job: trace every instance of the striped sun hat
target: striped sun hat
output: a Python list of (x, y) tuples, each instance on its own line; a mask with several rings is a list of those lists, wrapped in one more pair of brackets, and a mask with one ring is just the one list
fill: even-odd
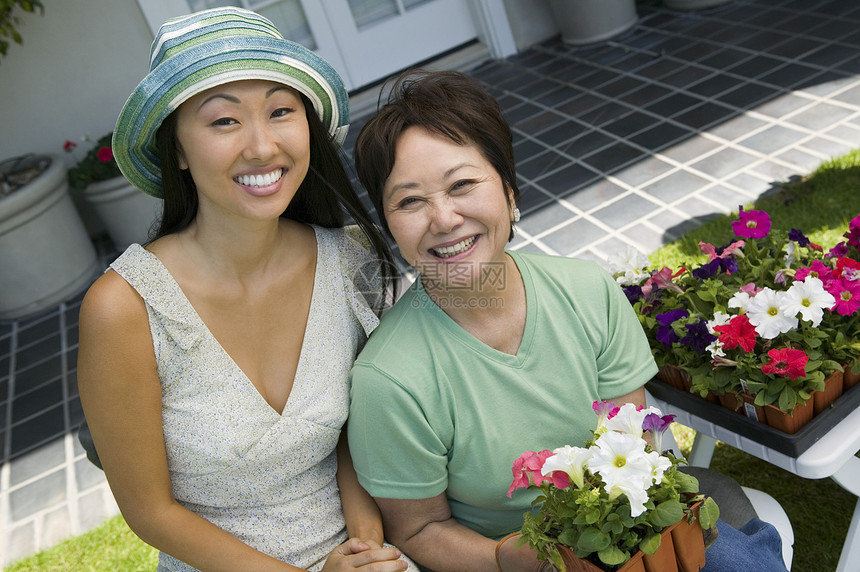
[(349, 125), (348, 98), (340, 76), (327, 62), (305, 47), (285, 39), (268, 19), (248, 10), (227, 7), (208, 10), (169, 20), (161, 26), (152, 44), (150, 71), (129, 97), (118, 118), (112, 142), (113, 152), (122, 173), (134, 186), (155, 197), (163, 197), (161, 171), (155, 144), (155, 133), (166, 117), (182, 103), (197, 94), (210, 88), (237, 80), (258, 79), (274, 81), (293, 87), (309, 99), (336, 146), (343, 144)]

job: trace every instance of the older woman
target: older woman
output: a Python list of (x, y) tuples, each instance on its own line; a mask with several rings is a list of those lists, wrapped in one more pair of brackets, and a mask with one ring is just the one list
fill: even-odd
[[(441, 73), (398, 82), (392, 100), (363, 128), (356, 145), (356, 161), (360, 177), (405, 259), (420, 272), (420, 277), (389, 312), (354, 365), (349, 438), (359, 478), (380, 504), (389, 536), (422, 565), (435, 570), (496, 570), (495, 539), (519, 528), (533, 498), (525, 495), (507, 499), (511, 462), (526, 450), (539, 450), (587, 440), (593, 423), (592, 401), (601, 399), (644, 404), (644, 384), (656, 371), (645, 337), (627, 300), (609, 275), (589, 261), (505, 251), (519, 215), (510, 131), (494, 99), (463, 74)], [(534, 556), (523, 550), (524, 559), (534, 566)]]
[[(384, 318), (353, 365), (349, 441), (360, 483), (374, 496), (382, 512), (387, 536), (423, 567), (437, 571), (496, 571), (497, 539), (519, 529), (535, 494), (505, 496), (511, 481), (511, 464), (523, 452), (583, 443), (592, 436), (594, 400), (645, 404), (644, 384), (657, 372), (646, 339), (628, 300), (609, 275), (592, 262), (505, 250), (519, 218), (511, 132), (494, 98), (463, 73), (441, 72), (401, 76), (387, 103), (358, 136), (355, 153), (358, 174), (405, 260), (421, 274)], [(498, 565), (505, 570), (533, 571), (541, 567), (529, 547), (509, 542), (500, 545)]]

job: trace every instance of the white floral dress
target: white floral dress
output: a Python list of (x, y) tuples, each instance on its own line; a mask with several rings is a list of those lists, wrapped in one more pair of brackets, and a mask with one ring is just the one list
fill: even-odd
[[(162, 390), (164, 436), (173, 494), (181, 504), (257, 549), (296, 566), (318, 571), (333, 548), (347, 539), (337, 483), (335, 447), (349, 410), (348, 372), (359, 349), (379, 321), (364, 297), (367, 292), (378, 294), (368, 250), (351, 238), (349, 230), (315, 228), (318, 252), (311, 307), (293, 388), (282, 414), (277, 414), (215, 339), (167, 270), (153, 254), (134, 243), (111, 266), (145, 299)], [(161, 553), (158, 570), (193, 570), (190, 566)]]

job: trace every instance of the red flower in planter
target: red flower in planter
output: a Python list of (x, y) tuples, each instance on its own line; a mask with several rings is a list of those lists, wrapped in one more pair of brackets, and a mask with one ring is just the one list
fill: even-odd
[(106, 147), (100, 147), (97, 152), (97, 159), (103, 163), (109, 163), (113, 158), (112, 148), (104, 146)]
[(805, 366), (809, 359), (806, 353), (802, 350), (786, 348), (787, 349), (772, 349), (767, 353), (771, 360), (761, 368), (762, 372), (768, 374), (773, 374), (794, 380), (805, 375)]
[(63, 146), (63, 150), (67, 152), (69, 152), (76, 147), (77, 147), (77, 144), (72, 141), (68, 140), (66, 140)]
[(756, 332), (755, 328), (750, 322), (746, 313), (733, 317), (728, 324), (714, 327), (714, 331), (719, 332), (719, 340), (725, 349), (733, 349), (739, 346), (746, 352), (750, 352), (754, 349), (756, 341)]

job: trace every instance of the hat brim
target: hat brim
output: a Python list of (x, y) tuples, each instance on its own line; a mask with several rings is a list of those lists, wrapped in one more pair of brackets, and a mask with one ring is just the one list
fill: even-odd
[(113, 137), (113, 152), (122, 173), (134, 186), (155, 197), (163, 198), (161, 170), (155, 143), (155, 133), (166, 117), (188, 99), (212, 87), (239, 80), (257, 79), (278, 82), (294, 88), (309, 99), (336, 146), (343, 144), (349, 124), (348, 96), (339, 75), (327, 62), (305, 47), (288, 40), (253, 36), (220, 38), (194, 46), (178, 56), (167, 58), (144, 78), (128, 99), (119, 116)]

